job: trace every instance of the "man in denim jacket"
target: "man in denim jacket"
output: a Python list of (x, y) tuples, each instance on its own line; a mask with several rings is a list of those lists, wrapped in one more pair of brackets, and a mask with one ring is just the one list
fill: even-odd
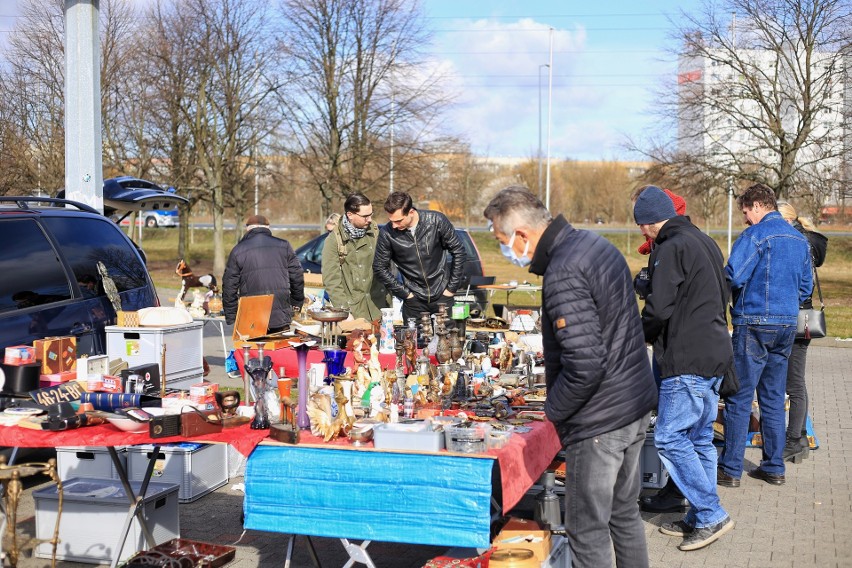
[(763, 445), (763, 458), (759, 467), (749, 472), (748, 476), (781, 486), (785, 481), (785, 468), (782, 456), (785, 443), (785, 390), (788, 360), (794, 339), (799, 306), (812, 292), (811, 259), (807, 240), (778, 214), (775, 193), (765, 185), (757, 184), (748, 188), (737, 200), (748, 226), (734, 244), (725, 271), (732, 290), (732, 304), (733, 344), (735, 367), (740, 383), (740, 390), (726, 401), (725, 418), (725, 448), (719, 460), (718, 485), (738, 488), (742, 471), (747, 432), (755, 388), (760, 410)]

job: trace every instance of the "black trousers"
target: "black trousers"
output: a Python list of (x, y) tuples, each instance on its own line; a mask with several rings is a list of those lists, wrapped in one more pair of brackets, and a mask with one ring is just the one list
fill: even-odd
[(416, 297), (404, 300), (402, 307), (402, 316), (405, 324), (411, 318), (415, 318), (416, 322), (420, 323), (421, 313), (426, 312), (433, 314), (438, 313), (440, 304), (446, 306), (446, 313), (448, 314), (447, 329), (455, 326), (454, 321), (450, 319), (452, 305), (454, 304), (454, 298), (442, 295), (431, 302), (427, 302)]
[(794, 342), (788, 362), (788, 367), (786, 387), (786, 391), (789, 396), (790, 402), (789, 418), (786, 433), (787, 438), (798, 439), (806, 429), (806, 420), (809, 403), (805, 376), (807, 352), (811, 340), (797, 338)]

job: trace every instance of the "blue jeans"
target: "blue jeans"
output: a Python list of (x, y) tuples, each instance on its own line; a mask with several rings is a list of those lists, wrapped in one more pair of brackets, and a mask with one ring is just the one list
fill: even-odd
[(763, 457), (760, 466), (764, 471), (774, 474), (784, 474), (785, 466), (782, 457), (785, 441), (785, 395), (788, 361), (795, 336), (795, 325), (736, 325), (732, 336), (735, 366), (741, 389), (726, 401), (725, 414), (725, 446), (718, 463), (726, 473), (737, 478), (741, 477), (749, 421), (755, 389), (760, 411), (760, 421), (763, 444)]
[(649, 563), (644, 526), (638, 506), (638, 498), (641, 487), (639, 459), (650, 417), (648, 413), (643, 417), (619, 429), (571, 444), (566, 445), (565, 522), (574, 568), (595, 568), (612, 566), (612, 551), (614, 547), (617, 567), (647, 567)]
[(663, 379), (660, 390), (657, 422), (655, 428), (655, 444), (659, 450), (659, 456), (677, 486), (692, 505), (684, 520), (690, 526), (702, 528), (714, 525), (727, 517), (727, 513), (721, 506), (716, 488), (717, 453), (713, 443), (713, 423), (718, 413), (719, 387), (722, 377), (707, 378), (695, 375), (681, 375)]

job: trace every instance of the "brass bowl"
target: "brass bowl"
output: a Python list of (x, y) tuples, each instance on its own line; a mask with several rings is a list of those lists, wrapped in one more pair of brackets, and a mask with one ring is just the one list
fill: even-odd
[(347, 319), (350, 314), (348, 310), (337, 308), (326, 308), (318, 310), (308, 310), (308, 312), (314, 321), (327, 322), (339, 322)]
[(370, 442), (373, 438), (373, 430), (372, 425), (368, 427), (356, 428), (349, 431), (348, 437), (354, 446), (360, 446)]

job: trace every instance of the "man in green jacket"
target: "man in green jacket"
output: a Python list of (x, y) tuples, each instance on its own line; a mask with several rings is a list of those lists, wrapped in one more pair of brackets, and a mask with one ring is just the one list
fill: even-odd
[(381, 319), (380, 309), (389, 307), (388, 294), (385, 288), (374, 276), (372, 265), (379, 229), (376, 223), (372, 221), (373, 207), (368, 197), (360, 193), (354, 193), (348, 196), (344, 204), (344, 214), (331, 230), (324, 244), (322, 260), (323, 283), (334, 307), (349, 309), (353, 317), (373, 321)]

